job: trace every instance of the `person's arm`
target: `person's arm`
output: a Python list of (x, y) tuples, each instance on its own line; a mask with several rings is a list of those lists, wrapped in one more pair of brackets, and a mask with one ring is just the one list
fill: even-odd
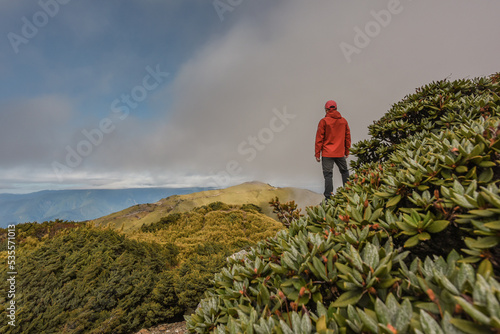
[(319, 162), (320, 160), (320, 156), (323, 144), (324, 137), (325, 133), (325, 123), (323, 119), (319, 122), (316, 135), (315, 148), (315, 156), (317, 161)]
[(351, 138), (350, 129), (348, 123), (346, 123), (346, 127), (345, 142), (345, 156), (348, 157), (350, 152), (351, 142)]

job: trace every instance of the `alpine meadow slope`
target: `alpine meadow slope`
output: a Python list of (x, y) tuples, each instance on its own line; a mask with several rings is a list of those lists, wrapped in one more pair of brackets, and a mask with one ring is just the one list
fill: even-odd
[(455, 334), (498, 333), (500, 329), (500, 126), (500, 74), (467, 80), (431, 82), (397, 103), (379, 120), (369, 127), (370, 139), (356, 144), (352, 152), (358, 158), (352, 165), (355, 171), (345, 188), (340, 188), (328, 202), (307, 210), (307, 215), (293, 221), (288, 230), (281, 231), (274, 237), (261, 242), (241, 259), (232, 259), (215, 277), (214, 287), (208, 291), (200, 306), (187, 320), (188, 330), (193, 333), (376, 333)]

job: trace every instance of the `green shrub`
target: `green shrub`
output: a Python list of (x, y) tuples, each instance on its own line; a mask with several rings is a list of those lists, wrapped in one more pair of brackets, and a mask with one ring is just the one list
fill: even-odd
[(213, 202), (207, 205), (204, 205), (200, 207), (195, 208), (192, 210), (201, 214), (205, 214), (212, 211), (226, 211), (231, 209), (235, 207), (234, 206), (223, 203), (224, 202), (216, 201), (218, 202)]
[(465, 124), (475, 119), (498, 115), (498, 81), (488, 78), (480, 78), (472, 80), (459, 80), (451, 82), (446, 80), (432, 83), (418, 89), (415, 94), (407, 96), (401, 101), (397, 103), (379, 120), (369, 126), (369, 133), (373, 138), (356, 143), (351, 150), (358, 160), (352, 162), (353, 167), (358, 168), (368, 162), (381, 162), (386, 161), (387, 157), (397, 149), (399, 144), (410, 140), (413, 135), (424, 131), (437, 134), (444, 129), (448, 129)]
[(213, 277), (226, 263), (226, 258), (236, 250), (228, 245), (221, 244), (207, 243), (208, 244), (198, 245), (194, 253), (182, 263), (177, 272), (175, 283), (175, 290), (179, 300), (179, 305), (189, 313), (193, 312), (201, 299), (205, 291), (213, 286)]
[(175, 244), (179, 249), (179, 258), (181, 262), (191, 256), (195, 256), (199, 245), (210, 243), (224, 245), (233, 251), (237, 251), (246, 246), (255, 244), (259, 241), (272, 236), (282, 228), (281, 224), (269, 217), (254, 211), (243, 211), (238, 207), (219, 202), (215, 202), (205, 206), (198, 207), (188, 212), (170, 215), (164, 218), (160, 222), (142, 227), (141, 231), (135, 233), (130, 236), (143, 241)]
[(169, 228), (167, 227), (176, 224), (182, 217), (183, 216), (179, 213), (174, 213), (162, 218), (157, 222), (152, 224), (146, 225), (142, 225), (141, 227), (141, 231), (144, 232), (155, 232), (159, 230)]
[(240, 209), (244, 211), (250, 212), (263, 213), (262, 208), (254, 204), (245, 204), (241, 206)]
[(175, 244), (179, 251), (179, 266), (173, 270), (175, 293), (178, 299), (178, 305), (185, 311), (190, 313), (196, 308), (206, 290), (213, 287), (213, 277), (225, 264), (228, 256), (243, 249), (253, 246), (259, 241), (273, 236), (282, 228), (281, 224), (258, 212), (259, 208), (252, 204), (248, 204), (241, 207), (230, 205), (220, 202), (215, 202), (204, 206), (198, 207), (188, 212), (171, 214), (158, 222), (141, 228), (141, 232), (135, 233), (132, 237), (142, 241)]
[(280, 198), (276, 197), (269, 202), (269, 204), (273, 209), (273, 213), (277, 215), (278, 220), (286, 227), (288, 228), (294, 219), (298, 219), (303, 215), (300, 213), (301, 209), (300, 210), (294, 200), (286, 203), (280, 203), (279, 199)]
[[(1, 333), (76, 333), (88, 332), (97, 333), (129, 333), (138, 329), (174, 319), (182, 314), (174, 289), (174, 278), (170, 270), (176, 263), (177, 249), (172, 246), (162, 246), (134, 241), (111, 230), (100, 230), (89, 228), (79, 228), (57, 235), (53, 238), (39, 244), (33, 249), (19, 246), (16, 253), (17, 287), (16, 303), (19, 307), (16, 314), (16, 327), (9, 326), (5, 321), (0, 329)], [(0, 303), (3, 310), (6, 306), (7, 294), (3, 284), (0, 293)], [(0, 279), (6, 280), (6, 272), (1, 272)], [(15, 229), (24, 230), (24, 225), (18, 225)]]
[[(71, 221), (61, 220), (56, 220), (54, 221), (46, 221), (42, 223), (37, 223), (35, 222), (19, 224), (16, 225), (16, 239), (18, 242), (22, 242), (26, 239), (31, 237), (40, 240), (45, 237), (53, 238), (58, 232), (75, 228), (81, 227), (85, 227), (87, 225), (84, 223), (79, 223)], [(0, 243), (6, 239), (7, 233), (7, 228), (0, 228)], [(0, 248), (2, 250), (7, 248)]]
[(189, 332), (306, 333), (494, 333), (500, 331), (500, 285), (497, 278), (500, 273), (500, 191), (498, 185), (500, 173), (500, 84), (488, 78), (452, 82), (443, 81), (427, 85), (397, 104), (380, 120), (370, 127), (371, 138), (356, 145), (354, 152), (359, 159), (352, 165), (356, 169), (345, 188), (339, 189), (329, 202), (307, 209), (307, 215), (293, 220), (288, 229), (252, 248), (244, 259), (230, 261), (215, 277), (215, 287), (209, 290), (196, 312), (187, 318)]

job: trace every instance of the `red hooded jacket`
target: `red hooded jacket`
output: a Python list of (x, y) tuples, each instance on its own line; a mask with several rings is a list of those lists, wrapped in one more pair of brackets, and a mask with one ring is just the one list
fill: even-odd
[(315, 155), (317, 159), (321, 155), (324, 157), (340, 158), (349, 155), (349, 151), (351, 144), (350, 130), (347, 122), (336, 109), (332, 111), (328, 112), (324, 118), (320, 120), (316, 134), (315, 149)]

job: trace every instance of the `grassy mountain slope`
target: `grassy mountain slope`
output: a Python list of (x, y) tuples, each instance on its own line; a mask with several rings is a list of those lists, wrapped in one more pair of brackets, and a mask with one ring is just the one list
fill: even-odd
[(294, 199), (301, 209), (311, 205), (317, 205), (322, 199), (322, 195), (306, 190), (295, 188), (278, 188), (259, 182), (250, 182), (224, 189), (204, 191), (196, 193), (184, 195), (174, 195), (151, 204), (143, 204), (134, 206), (107, 216), (90, 221), (97, 226), (107, 226), (129, 232), (139, 229), (144, 224), (151, 224), (172, 213), (177, 213), (189, 211), (196, 207), (219, 201), (231, 205), (254, 204), (262, 208), (264, 214), (274, 218), (272, 211), (268, 203), (272, 198), (278, 196), (283, 203)]

